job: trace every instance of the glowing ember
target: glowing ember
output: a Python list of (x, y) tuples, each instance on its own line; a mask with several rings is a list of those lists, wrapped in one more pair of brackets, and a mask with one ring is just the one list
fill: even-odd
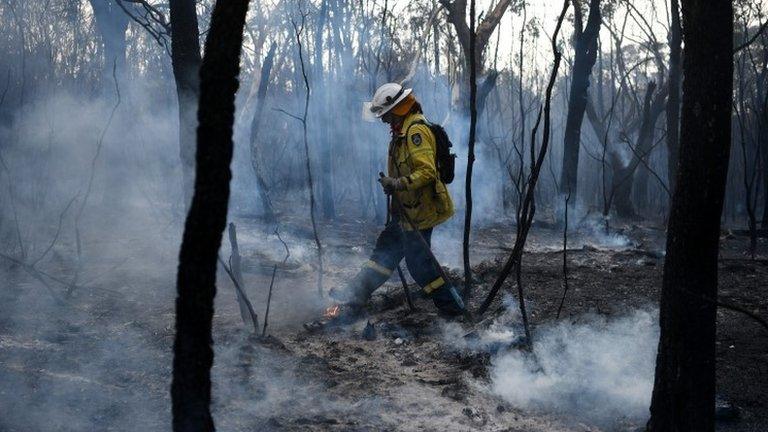
[(338, 305), (332, 305), (326, 309), (324, 313), (324, 317), (330, 319), (334, 318), (338, 316), (340, 312), (340, 306)]

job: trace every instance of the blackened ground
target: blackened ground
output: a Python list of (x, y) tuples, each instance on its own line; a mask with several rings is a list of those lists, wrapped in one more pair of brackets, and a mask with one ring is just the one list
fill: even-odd
[[(269, 339), (253, 338), (242, 325), (230, 282), (220, 271), (215, 320), (214, 411), (219, 430), (304, 430), (563, 431), (633, 430), (642, 425), (630, 423), (607, 430), (558, 412), (528, 412), (502, 401), (490, 390), (489, 371), (491, 353), (458, 349), (445, 340), (445, 325), (427, 300), (417, 299), (418, 312), (410, 313), (404, 305), (399, 280), (393, 279), (376, 295), (367, 318), (348, 326), (307, 333), (301, 324), (318, 318), (325, 303), (316, 300), (314, 252), (309, 232), (303, 223), (286, 221), (280, 228), (292, 254), (286, 265), (279, 266), (270, 314)], [(0, 431), (169, 430), (169, 395), (175, 269), (178, 238), (177, 228), (153, 231), (141, 226), (132, 235), (86, 238), (84, 245), (88, 260), (79, 279), (82, 286), (63, 305), (52, 300), (44, 287), (19, 268), (3, 263), (0, 299)], [(569, 235), (568, 263), (570, 288), (560, 320), (577, 321), (587, 313), (619, 317), (639, 308), (652, 308), (658, 301), (663, 259), (663, 231), (655, 228), (627, 226), (608, 235), (586, 222)], [(717, 427), (722, 431), (768, 431), (765, 391), (768, 386), (768, 333), (743, 315), (720, 309), (718, 313), (718, 390), (741, 409), (741, 420)], [(553, 323), (562, 292), (562, 233), (555, 227), (537, 226), (522, 264), (524, 287), (534, 329)], [(758, 260), (745, 256), (746, 238), (724, 234), (720, 267), (721, 297), (768, 317), (766, 244), (761, 240)], [(237, 220), (247, 289), (263, 323), (266, 293), (274, 265), (283, 259), (283, 250), (272, 229), (247, 220)], [(351, 222), (322, 230), (327, 249), (326, 290), (348, 280), (366, 258), (378, 229), (364, 222)], [(473, 260), (478, 291), (471, 304), (476, 309), (513, 243), (514, 227), (501, 225), (476, 229), (473, 240)], [(457, 278), (461, 251), (458, 232), (446, 226), (435, 233), (435, 249), (440, 258)], [(42, 270), (70, 280), (74, 243), (65, 239), (56, 248), (54, 258), (39, 265)], [(368, 319), (376, 329), (376, 340), (366, 340), (361, 335)], [(51, 282), (53, 289), (62, 294), (64, 288)], [(475, 327), (462, 323), (467, 334)]]

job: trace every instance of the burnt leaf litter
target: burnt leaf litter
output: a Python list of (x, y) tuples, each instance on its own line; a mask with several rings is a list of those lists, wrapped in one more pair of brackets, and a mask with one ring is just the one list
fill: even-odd
[[(640, 420), (616, 418), (611, 424), (592, 424), (573, 413), (562, 414), (551, 410), (523, 410), (493, 392), (493, 365), (497, 356), (525, 349), (514, 305), (499, 300), (474, 324), (460, 319), (449, 322), (438, 316), (430, 300), (415, 294), (415, 312), (408, 311), (399, 281), (393, 279), (375, 294), (369, 307), (355, 320), (328, 325), (320, 316), (323, 304), (310, 307), (288, 294), (295, 286), (313, 287), (312, 268), (298, 261), (285, 264), (278, 278), (268, 337), (253, 335), (240, 323), (236, 301), (225, 281), (220, 283), (214, 327), (213, 412), (220, 430), (341, 431), (419, 430), (462, 431), (634, 431), (643, 426)], [(23, 285), (3, 293), (0, 327), (0, 370), (8, 382), (3, 399), (7, 408), (36, 407), (63, 419), (65, 425), (55, 430), (82, 430), (107, 425), (102, 430), (129, 430), (128, 424), (150, 430), (167, 425), (168, 388), (172, 337), (172, 303), (159, 294), (128, 296), (98, 290), (78, 294), (75, 307), (38, 325), (33, 317), (20, 319), (27, 299), (21, 292)], [(657, 303), (663, 262), (663, 231), (629, 226), (622, 231), (628, 242), (609, 246), (572, 238), (568, 258), (571, 289), (560, 320), (577, 325), (588, 315), (619, 317)], [(764, 431), (768, 412), (763, 392), (767, 385), (766, 335), (744, 316), (720, 309), (718, 313), (718, 431)], [(533, 236), (523, 260), (523, 275), (536, 345), (536, 330), (553, 323), (562, 292), (561, 260), (557, 230), (541, 228)], [(762, 314), (768, 309), (763, 281), (768, 280), (768, 260), (744, 257), (745, 238), (724, 234), (720, 266), (721, 295)], [(471, 305), (475, 309), (493, 281), (505, 253), (498, 228), (478, 229), (477, 240), (480, 259), (473, 268), (476, 292)], [(254, 304), (259, 306), (271, 262), (246, 252), (242, 265)], [(340, 263), (365, 253), (341, 247), (332, 248), (329, 269), (338, 273), (328, 283), (341, 283), (354, 269), (344, 269)], [(486, 334), (491, 327), (508, 336), (490, 340)], [(243, 251), (257, 251), (255, 247), (244, 238)], [(20, 430), (10, 419), (4, 422), (8, 430)], [(152, 276), (143, 283), (168, 283)], [(449, 267), (450, 276), (459, 280), (459, 272)], [(23, 282), (25, 276), (19, 272), (11, 277)], [(318, 326), (307, 329), (302, 324), (315, 321)], [(151, 310), (150, 318), (137, 319)]]

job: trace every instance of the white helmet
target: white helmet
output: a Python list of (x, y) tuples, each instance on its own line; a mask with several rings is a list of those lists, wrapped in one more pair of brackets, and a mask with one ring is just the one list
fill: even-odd
[(375, 117), (380, 118), (408, 96), (413, 90), (409, 88), (405, 88), (401, 85), (397, 83), (387, 83), (379, 87), (376, 91), (370, 104), (369, 110)]

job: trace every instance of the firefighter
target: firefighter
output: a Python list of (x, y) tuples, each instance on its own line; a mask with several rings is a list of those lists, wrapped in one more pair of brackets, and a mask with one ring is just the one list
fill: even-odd
[[(332, 298), (347, 305), (352, 313), (361, 311), (374, 291), (387, 281), (400, 261), (404, 258), (410, 273), (427, 297), (431, 298), (442, 316), (455, 316), (461, 314), (464, 307), (454, 289), (443, 279), (424, 244), (418, 237), (419, 232), (429, 244), (434, 227), (447, 220), (454, 214), (454, 205), (445, 184), (441, 181), (436, 166), (436, 139), (412, 91), (396, 83), (383, 84), (376, 90), (369, 108), (371, 114), (390, 126), (391, 136), (388, 154), (388, 174), (378, 179), (384, 191), (393, 201), (389, 209), (392, 217), (378, 237), (372, 254), (361, 270), (346, 287), (340, 290), (332, 289), (330, 293)], [(404, 209), (408, 216), (404, 218), (397, 209)]]

